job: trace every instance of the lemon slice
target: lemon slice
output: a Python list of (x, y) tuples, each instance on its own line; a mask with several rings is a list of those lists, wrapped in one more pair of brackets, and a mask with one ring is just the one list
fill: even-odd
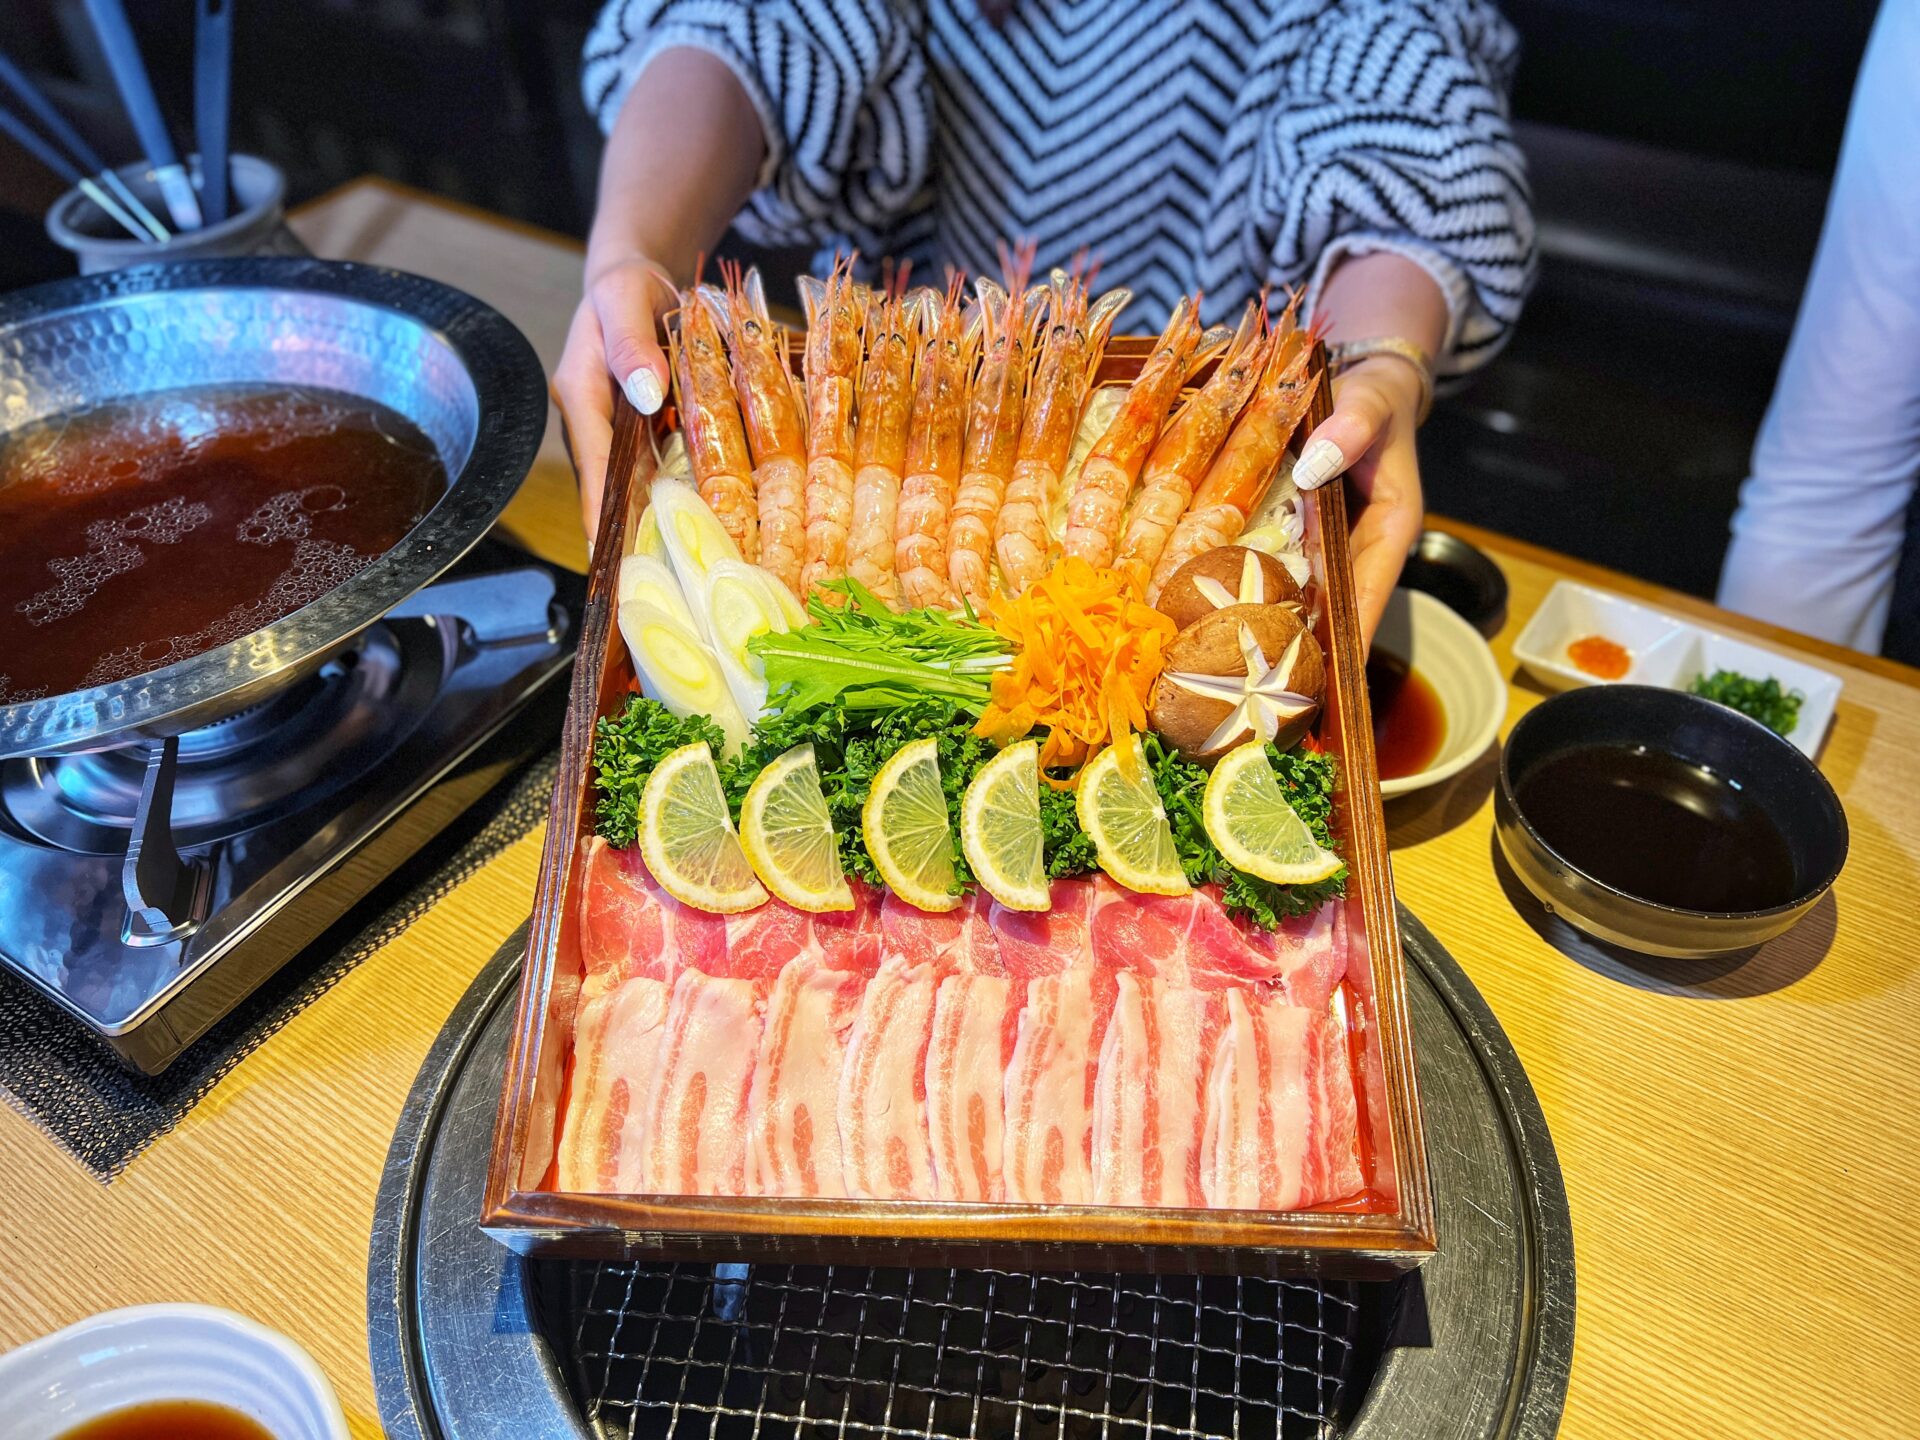
[(1236, 869), (1278, 884), (1306, 884), (1328, 879), (1344, 864), (1340, 856), (1319, 846), (1305, 822), (1288, 803), (1261, 743), (1249, 742), (1235, 748), (1218, 762), (1205, 787), (1202, 818), (1208, 835), (1225, 860)]
[(640, 842), (647, 867), (669, 894), (687, 905), (710, 912), (731, 913), (750, 909), (767, 899), (767, 892), (756, 878), (734, 830), (712, 753), (703, 741), (669, 751), (650, 774), (642, 793)]
[(1010, 910), (1039, 911), (1050, 910), (1050, 889), (1045, 868), (1039, 792), (1038, 742), (1030, 741), (1008, 746), (977, 773), (964, 792), (961, 819), (962, 848), (975, 876), (994, 899)]
[(773, 894), (795, 908), (813, 913), (853, 909), (854, 897), (844, 875), (812, 744), (786, 751), (756, 777), (744, 800), (740, 820), (741, 843), (754, 871)]
[(1129, 734), (1124, 740), (1100, 752), (1080, 773), (1076, 807), (1081, 826), (1093, 841), (1101, 868), (1117, 883), (1139, 892), (1172, 895), (1187, 894), (1190, 889), (1176, 854), (1171, 830), (1137, 735)]
[(928, 738), (911, 742), (890, 758), (876, 775), (862, 813), (864, 839), (869, 854), (886, 884), (903, 900), (925, 911), (946, 911), (961, 903), (952, 851), (952, 831), (938, 766), (936, 740)]

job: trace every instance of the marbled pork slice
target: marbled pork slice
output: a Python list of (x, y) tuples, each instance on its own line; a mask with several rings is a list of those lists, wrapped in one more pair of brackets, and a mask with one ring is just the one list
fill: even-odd
[(848, 883), (855, 900), (854, 908), (846, 911), (824, 912), (813, 916), (813, 933), (828, 964), (836, 968), (872, 971), (884, 954), (884, 938), (881, 921), (881, 910), (885, 891), (849, 876)]
[(888, 892), (881, 907), (881, 925), (886, 953), (903, 955), (912, 961), (936, 964), (943, 973), (955, 972), (997, 975), (1005, 973), (990, 917), (991, 898), (977, 889), (952, 911), (926, 912)]

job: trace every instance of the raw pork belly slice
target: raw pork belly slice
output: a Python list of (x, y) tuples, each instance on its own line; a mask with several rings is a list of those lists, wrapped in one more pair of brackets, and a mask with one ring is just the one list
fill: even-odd
[(878, 966), (884, 952), (881, 912), (884, 891), (849, 876), (848, 883), (855, 899), (855, 906), (851, 911), (827, 912), (813, 916), (813, 933), (828, 964), (837, 968), (871, 971)]
[(1201, 1168), (1206, 1200), (1216, 1207), (1288, 1210), (1341, 1199), (1361, 1189), (1356, 1110), (1343, 1028), (1332, 1015), (1235, 990), (1227, 993), (1227, 1023), (1217, 1042), (1207, 1085), (1207, 1113)]
[(1303, 1181), (1304, 1203), (1311, 1205), (1344, 1199), (1360, 1192), (1365, 1182), (1359, 1151), (1358, 1112), (1345, 1026), (1325, 1010), (1316, 1012), (1308, 1038), (1307, 1072), (1310, 1126)]
[(955, 1201), (994, 1201), (1002, 1199), (1003, 1083), (1013, 1049), (1020, 1009), (1014, 983), (1001, 976), (962, 973), (948, 976), (938, 987), (926, 1063), (926, 1105), (933, 1156), (936, 1198)]
[(1217, 1042), (1208, 1079), (1206, 1127), (1202, 1150), (1202, 1185), (1209, 1204), (1222, 1208), (1285, 1210), (1298, 1208), (1303, 1200), (1303, 1170), (1309, 1120), (1305, 1071), (1307, 1036), (1312, 1017), (1305, 1009), (1280, 1003), (1263, 1003), (1241, 989), (1227, 992), (1227, 1022)]
[(1082, 965), (1062, 973), (1039, 976), (1028, 983), (1013, 1054), (1004, 1078), (1005, 1113), (1002, 1168), (1005, 1199), (1015, 1202), (1048, 1203), (1087, 1203), (1091, 1197), (1090, 1155), (1091, 1089), (1088, 1076), (1097, 1063), (1094, 970)]
[(751, 1083), (748, 1105), (748, 1180), (752, 1193), (766, 1196), (843, 1197), (846, 1193), (837, 1110), (842, 1067), (868, 975), (860, 970), (835, 968), (821, 955), (805, 955), (786, 965), (773, 986)]
[(640, 1175), (640, 1192), (667, 1195), (737, 1195), (745, 1193), (746, 1117), (751, 1075), (762, 1027), (762, 1003), (754, 981), (715, 977), (691, 969), (682, 972), (674, 985), (646, 1102), (646, 1147)]
[(675, 964), (668, 934), (669, 918), (637, 847), (619, 851), (595, 834), (581, 846), (578, 947), (584, 975), (582, 1002), (613, 988), (631, 975), (670, 981)]
[(1164, 980), (1122, 972), (1117, 979), (1117, 998), (1101, 1048), (1092, 1119), (1092, 1200), (1099, 1205), (1202, 1206), (1206, 1203), (1201, 1183), (1201, 1155), (1207, 1064), (1225, 1019), (1225, 1000), (1219, 993), (1172, 987)]
[(955, 972), (995, 975), (1005, 974), (989, 915), (990, 899), (981, 891), (976, 891), (950, 912), (928, 912), (918, 908), (888, 892), (882, 905), (881, 924), (887, 954), (900, 954), (913, 961), (935, 963), (943, 973)]
[(583, 1002), (576, 1024), (568, 1103), (558, 1157), (557, 1187), (566, 1192), (622, 1193), (637, 1189), (645, 1146), (644, 1103), (667, 1019), (669, 988), (663, 981), (634, 977)]
[(838, 1095), (838, 1120), (847, 1192), (852, 1197), (880, 1199), (923, 1199), (933, 1194), (933, 1163), (927, 1120), (925, 1067), (939, 973), (935, 965), (889, 954), (866, 987), (845, 1056)]

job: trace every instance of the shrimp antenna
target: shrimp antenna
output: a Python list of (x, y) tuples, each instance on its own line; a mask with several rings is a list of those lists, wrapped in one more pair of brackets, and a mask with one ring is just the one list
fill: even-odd
[(1009, 296), (1019, 298), (1027, 287), (1037, 253), (1037, 241), (1030, 237), (1009, 248), (1004, 240), (996, 241), (996, 252)]

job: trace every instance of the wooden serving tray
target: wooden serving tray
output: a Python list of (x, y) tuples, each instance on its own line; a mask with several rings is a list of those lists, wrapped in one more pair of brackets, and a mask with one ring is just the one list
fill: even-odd
[[(639, 1196), (557, 1193), (551, 1188), (556, 1133), (581, 977), (576, 944), (577, 856), (593, 822), (591, 751), (595, 721), (619, 708), (635, 683), (630, 660), (614, 622), (616, 572), (644, 509), (665, 416), (648, 423), (620, 401), (594, 563), (480, 1221), (489, 1234), (523, 1254), (627, 1258), (1151, 1270), (1381, 1275), (1415, 1266), (1434, 1251), (1435, 1229), (1391, 880), (1350, 566), (1345, 488), (1335, 484), (1313, 492), (1306, 508), (1306, 553), (1323, 598), (1316, 630), (1332, 674), (1317, 736), (1342, 762), (1333, 827), (1351, 874), (1345, 902), (1349, 955), (1346, 995), (1367, 1192), (1335, 1208), (1293, 1212), (733, 1197)], [(1153, 347), (1151, 337), (1114, 339), (1096, 383), (1130, 382)], [(1331, 395), (1324, 379), (1303, 435), (1330, 411)]]

